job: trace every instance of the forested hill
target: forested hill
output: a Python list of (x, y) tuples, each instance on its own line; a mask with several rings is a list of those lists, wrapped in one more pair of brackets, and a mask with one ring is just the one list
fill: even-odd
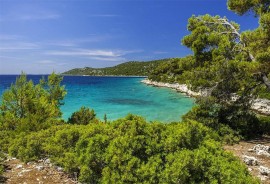
[(113, 67), (99, 68), (93, 68), (89, 67), (81, 68), (77, 68), (61, 73), (64, 75), (82, 75), (101, 76), (107, 76), (111, 75), (116, 76), (146, 76), (150, 73), (160, 64), (164, 62), (167, 62), (171, 59), (162, 59), (160, 60), (156, 60), (144, 62), (134, 61), (132, 61), (120, 64)]

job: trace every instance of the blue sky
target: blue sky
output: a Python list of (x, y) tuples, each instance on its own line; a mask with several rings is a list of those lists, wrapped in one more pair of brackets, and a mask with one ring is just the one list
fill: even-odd
[(187, 25), (188, 18), (192, 15), (201, 15), (205, 14), (225, 16), (241, 25), (241, 30), (253, 29), (258, 26), (258, 20), (251, 15), (247, 15), (240, 17), (227, 9), (225, 0), (104, 0), (0, 0), (0, 74), (17, 74), (23, 71), (29, 74), (47, 74), (53, 71), (60, 72), (79, 67), (100, 67), (113, 66), (124, 62), (133, 60), (144, 61), (173, 57), (182, 57), (192, 52), (184, 46), (182, 46), (180, 41), (182, 37), (188, 34)]

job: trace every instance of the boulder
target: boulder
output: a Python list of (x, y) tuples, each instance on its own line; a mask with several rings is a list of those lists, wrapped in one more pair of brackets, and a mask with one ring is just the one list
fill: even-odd
[(257, 155), (264, 155), (270, 157), (270, 146), (260, 145), (262, 144), (258, 144), (256, 145), (251, 149), (249, 149), (249, 151), (253, 151), (256, 152)]
[(270, 176), (270, 169), (266, 167), (262, 166), (260, 166), (259, 169), (261, 175), (265, 175)]

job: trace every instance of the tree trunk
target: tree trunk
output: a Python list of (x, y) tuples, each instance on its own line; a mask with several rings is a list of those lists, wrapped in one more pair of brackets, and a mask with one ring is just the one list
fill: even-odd
[(270, 81), (265, 73), (263, 73), (262, 76), (262, 80), (264, 84), (265, 84), (269, 91), (270, 91)]

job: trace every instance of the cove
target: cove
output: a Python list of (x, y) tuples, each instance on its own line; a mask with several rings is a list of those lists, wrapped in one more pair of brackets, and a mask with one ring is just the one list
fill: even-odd
[[(186, 96), (171, 89), (152, 87), (140, 82), (145, 78), (137, 77), (106, 77), (84, 76), (64, 76), (62, 84), (66, 86), (67, 94), (64, 100), (64, 104), (61, 108), (63, 113), (63, 117), (66, 121), (70, 117), (73, 112), (79, 110), (82, 105), (94, 109), (99, 119), (103, 119), (105, 113), (108, 120), (115, 120), (124, 117), (130, 113), (142, 116), (149, 121), (156, 121), (168, 122), (179, 121), (181, 120), (181, 116), (188, 112), (194, 105), (194, 99)], [(17, 75), (0, 75), (0, 94), (11, 85), (10, 84), (15, 82)], [(27, 79), (32, 79), (36, 84), (42, 76), (40, 75), (29, 75)]]

